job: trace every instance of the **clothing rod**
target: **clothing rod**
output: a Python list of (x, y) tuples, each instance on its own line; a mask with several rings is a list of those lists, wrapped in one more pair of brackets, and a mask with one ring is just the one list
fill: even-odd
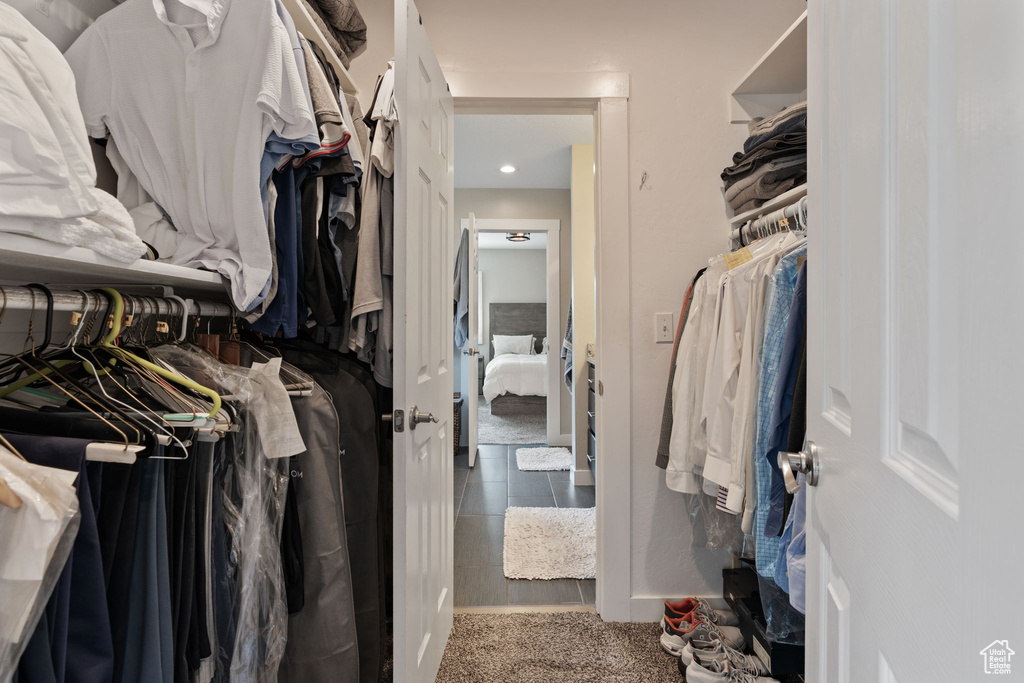
[(732, 230), (730, 236), (732, 240), (742, 240), (745, 233), (748, 237), (751, 232), (759, 230), (772, 223), (777, 222), (784, 218), (792, 218), (802, 212), (806, 217), (807, 207), (807, 198), (806, 195), (793, 203), (752, 220), (741, 226)]
[[(35, 310), (44, 314), (48, 306), (45, 294), (39, 289), (24, 287), (0, 285), (0, 310)], [(81, 291), (56, 290), (51, 289), (54, 311), (83, 312), (97, 306), (106, 306), (106, 295), (96, 292), (90, 297)], [(181, 315), (181, 304), (178, 300), (158, 297), (123, 295), (127, 311), (155, 315)], [(203, 301), (190, 301), (188, 315), (204, 317), (231, 317), (235, 311), (229, 304)]]

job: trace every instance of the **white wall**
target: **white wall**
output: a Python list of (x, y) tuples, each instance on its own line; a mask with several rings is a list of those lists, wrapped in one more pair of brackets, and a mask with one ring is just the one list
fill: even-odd
[[(632, 457), (632, 594), (642, 616), (656, 619), (657, 599), (668, 596), (721, 594), (721, 569), (728, 560), (707, 550), (691, 548), (691, 533), (683, 498), (665, 488), (662, 471), (654, 466), (671, 346), (654, 343), (653, 314), (670, 310), (677, 316), (688, 281), (710, 255), (728, 248), (726, 213), (719, 174), (745, 139), (744, 126), (729, 126), (728, 95), (745, 73), (807, 6), (805, 0), (651, 0), (626, 6), (615, 0), (552, 3), (545, 0), (525, 0), (513, 3), (486, 3), (475, 0), (417, 0), (433, 46), (445, 71), (516, 72), (630, 72), (632, 94), (629, 102), (631, 281), (621, 285), (630, 288), (633, 355), (632, 415), (621, 426), (631, 429)], [(356, 69), (375, 73), (391, 54), (392, 3), (385, 0), (356, 0), (371, 28), (368, 52), (355, 60)], [(644, 190), (638, 189), (641, 175), (648, 173)]]

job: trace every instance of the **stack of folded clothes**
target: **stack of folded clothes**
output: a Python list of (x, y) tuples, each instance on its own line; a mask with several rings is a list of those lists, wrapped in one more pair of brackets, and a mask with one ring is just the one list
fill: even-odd
[(754, 119), (748, 125), (749, 136), (742, 151), (733, 155), (733, 165), (722, 171), (726, 199), (736, 214), (758, 208), (768, 201), (806, 182), (807, 166), (806, 101), (787, 108), (771, 117)]

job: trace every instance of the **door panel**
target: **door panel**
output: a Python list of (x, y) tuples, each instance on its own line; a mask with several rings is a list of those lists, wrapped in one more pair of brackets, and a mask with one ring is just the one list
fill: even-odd
[[(1016, 261), (1024, 243), (1014, 205), (1024, 178), (1024, 133), (1018, 124), (1024, 109), (1024, 89), (1008, 86), (1024, 77), (1024, 48), (1014, 34), (1024, 20), (1024, 4), (918, 0), (811, 0), (809, 7), (809, 175), (812, 218), (808, 264), (808, 438), (819, 445), (820, 481), (808, 491), (807, 671), (809, 681), (985, 681), (981, 650), (997, 639), (1024, 644), (1024, 635), (1014, 614), (1023, 599), (1012, 575), (1024, 560), (1024, 546), (1004, 536), (1004, 521), (1017, 518), (1024, 464), (1017, 435), (1019, 391), (1024, 375), (1019, 346), (1024, 334), (1024, 311), (1018, 301), (1024, 278)], [(951, 609), (950, 596), (963, 598), (964, 607)]]
[(477, 222), (474, 214), (470, 212), (468, 229), (469, 251), (469, 314), (468, 319), (469, 339), (467, 343), (469, 376), (468, 390), (468, 433), (469, 463), (470, 467), (475, 466), (479, 442), (478, 425), (479, 393), (479, 362), (475, 353), (480, 351), (483, 344), (479, 334), (479, 298), (483, 295), (479, 288), (479, 246)]
[[(450, 208), (453, 196), (452, 140), (453, 102), (412, 0), (396, 0), (395, 98), (399, 116), (396, 133), (395, 210), (395, 373), (394, 410), (406, 412), (404, 430), (395, 435), (394, 469), (395, 577), (394, 626), (395, 680), (404, 683), (433, 682), (451, 629), (453, 614), (453, 565), (452, 348), (449, 332), (453, 329), (452, 290), (452, 229)], [(414, 410), (431, 414), (427, 421), (416, 424)]]

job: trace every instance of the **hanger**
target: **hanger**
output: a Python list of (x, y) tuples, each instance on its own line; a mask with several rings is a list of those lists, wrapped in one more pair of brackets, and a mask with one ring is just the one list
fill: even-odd
[(168, 380), (209, 397), (212, 405), (209, 416), (213, 417), (219, 412), (222, 402), (220, 395), (214, 391), (176, 373), (124, 350), (114, 344), (121, 331), (121, 319), (124, 309), (124, 301), (120, 293), (110, 287), (100, 289), (112, 297), (114, 310), (114, 324), (111, 330), (101, 341), (99, 346), (108, 349), (112, 354), (134, 362)]

